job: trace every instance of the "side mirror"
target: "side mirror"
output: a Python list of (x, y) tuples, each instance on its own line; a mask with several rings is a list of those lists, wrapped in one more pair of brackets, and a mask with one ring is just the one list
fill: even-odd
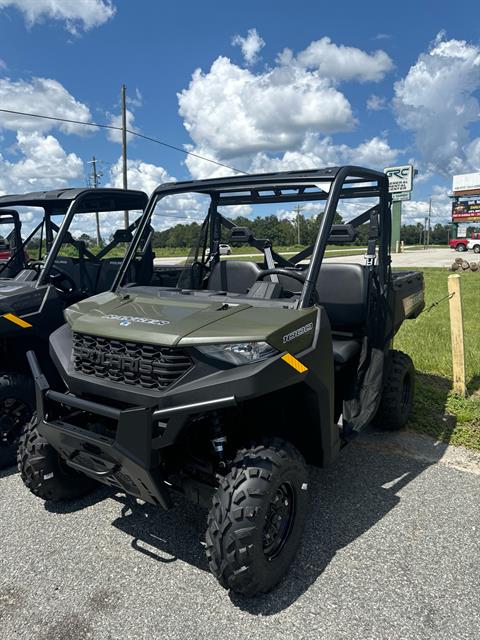
[(356, 232), (354, 227), (350, 224), (340, 224), (336, 225), (332, 225), (329, 236), (328, 241), (331, 244), (338, 244), (351, 243), (355, 241), (356, 237)]

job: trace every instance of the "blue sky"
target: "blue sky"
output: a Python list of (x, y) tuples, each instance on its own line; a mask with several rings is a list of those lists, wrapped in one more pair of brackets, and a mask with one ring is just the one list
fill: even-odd
[[(412, 202), (404, 206), (405, 220), (422, 220), (431, 195), (437, 220), (447, 220), (451, 174), (480, 170), (480, 15), (473, 2), (457, 1), (444, 8), (437, 2), (295, 2), (191, 2), (165, 3), (143, 0), (0, 0), (0, 107), (64, 116), (84, 121), (117, 122), (121, 83), (127, 84), (131, 126), (141, 132), (249, 171), (288, 169), (349, 162), (382, 168), (387, 165), (412, 161), (419, 171)], [(102, 161), (103, 183), (118, 184), (120, 145), (103, 131), (91, 132), (82, 127), (61, 128), (29, 119), (0, 116), (0, 191), (8, 193), (84, 183), (92, 154)], [(134, 138), (129, 141), (129, 184), (149, 190), (170, 177), (180, 179), (225, 174), (224, 170), (204, 162), (186, 161), (183, 154)]]

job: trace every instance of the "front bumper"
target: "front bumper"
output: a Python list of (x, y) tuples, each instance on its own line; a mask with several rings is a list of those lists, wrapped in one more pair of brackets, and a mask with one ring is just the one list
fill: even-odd
[[(59, 453), (69, 466), (103, 483), (117, 488), (141, 499), (168, 509), (172, 506), (169, 486), (165, 481), (160, 469), (160, 450), (173, 444), (192, 414), (236, 405), (235, 396), (228, 396), (200, 402), (155, 410), (150, 407), (134, 407), (122, 409), (81, 398), (67, 393), (61, 393), (51, 389), (34, 353), (30, 351), (27, 356), (35, 383), (38, 420), (38, 430)], [(112, 420), (114, 437), (109, 437), (67, 422), (58, 415), (58, 408), (67, 408)], [(159, 423), (165, 425), (159, 434)]]

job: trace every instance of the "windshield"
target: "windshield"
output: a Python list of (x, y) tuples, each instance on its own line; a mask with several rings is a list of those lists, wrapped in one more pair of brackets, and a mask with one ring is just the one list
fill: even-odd
[[(388, 200), (380, 201), (380, 188), (370, 179), (355, 179), (337, 183), (330, 192), (320, 184), (279, 187), (276, 183), (258, 188), (249, 186), (234, 191), (226, 181), (210, 193), (184, 193), (170, 194), (163, 198), (159, 195), (146, 216), (153, 228), (152, 247), (155, 255), (153, 279), (147, 285), (171, 290), (168, 295), (180, 294), (204, 297), (224, 295), (260, 299), (277, 299), (292, 298), (302, 305), (311, 304), (320, 267), (324, 260), (346, 259), (365, 254), (376, 250), (381, 210), (387, 212)], [(127, 273), (122, 273), (118, 284), (127, 284)], [(389, 249), (385, 243), (381, 262), (386, 264), (385, 253)], [(126, 263), (138, 256), (133, 252)]]
[[(131, 243), (139, 220), (143, 212), (139, 210), (130, 211), (127, 229), (124, 211), (100, 211), (94, 212), (80, 212), (67, 215), (57, 239), (48, 255), (39, 279), (39, 285), (51, 283), (55, 285), (59, 291), (72, 298), (89, 296), (108, 290), (113, 282), (127, 250)], [(129, 270), (129, 280), (133, 282), (144, 281), (151, 277), (153, 269), (153, 256), (146, 250), (150, 247), (148, 231), (142, 241), (138, 253)]]

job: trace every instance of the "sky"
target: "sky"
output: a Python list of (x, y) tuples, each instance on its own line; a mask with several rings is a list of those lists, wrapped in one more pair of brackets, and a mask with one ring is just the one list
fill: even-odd
[[(150, 0), (0, 0), (0, 108), (114, 125), (120, 124), (120, 93), (123, 82), (128, 88), (128, 128), (244, 171), (258, 172), (319, 167), (350, 163), (382, 170), (387, 166), (411, 162), (418, 171), (411, 202), (403, 203), (403, 222), (423, 221), (431, 196), (434, 222), (448, 222), (452, 174), (480, 171), (480, 12), (473, 0), (444, 3), (422, 1), (326, 3), (320, 0), (223, 2), (210, 0), (167, 3)], [(92, 156), (96, 156), (102, 175), (100, 184), (122, 186), (119, 133), (0, 113), (0, 193), (15, 193), (88, 184)], [(160, 182), (227, 175), (228, 169), (131, 136), (128, 142), (128, 186), (151, 192)], [(190, 211), (193, 202), (187, 200), (181, 206)]]

